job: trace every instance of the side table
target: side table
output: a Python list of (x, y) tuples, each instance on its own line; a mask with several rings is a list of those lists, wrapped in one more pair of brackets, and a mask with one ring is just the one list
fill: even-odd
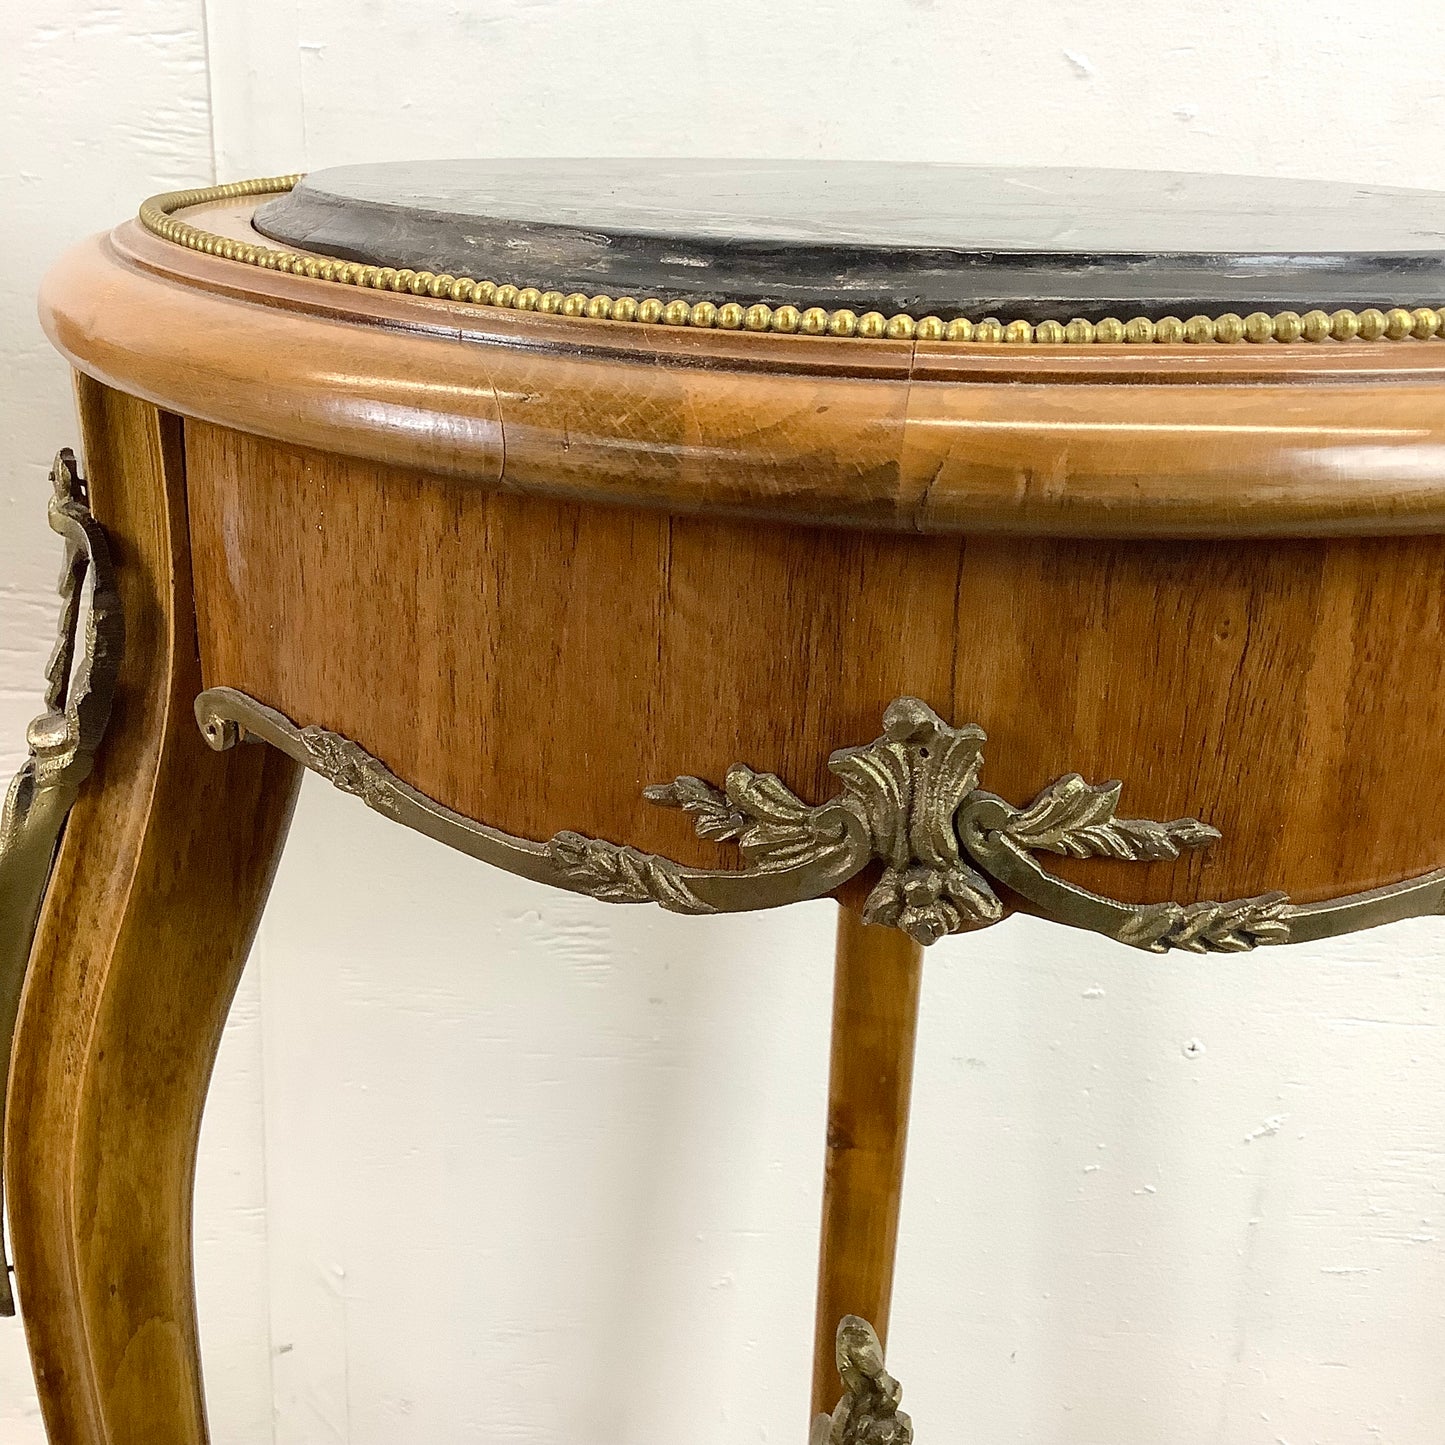
[(813, 1398), (816, 1442), (906, 1442), (912, 1430), (884, 1361), (923, 947), (1025, 910), (1147, 950), (1239, 951), (1321, 938), (1445, 908), (1445, 813), (1428, 781), (1445, 771), (1445, 344), (1445, 195), (1238, 178), (888, 165), (598, 161), (381, 164), (169, 194), (64, 258), (45, 280), (41, 319), (75, 372), (85, 463), (58, 457), (51, 520), (67, 541), (60, 637), (27, 762), (0, 816), (0, 1067), (8, 1063), (3, 1160), (18, 1288), (50, 1438), (65, 1445), (199, 1445), (206, 1437), (192, 1282), (190, 1196), (201, 1112), (222, 1027), (280, 851), (305, 767), (387, 816), (497, 867), (604, 900), (706, 915), (834, 895), (840, 903)]

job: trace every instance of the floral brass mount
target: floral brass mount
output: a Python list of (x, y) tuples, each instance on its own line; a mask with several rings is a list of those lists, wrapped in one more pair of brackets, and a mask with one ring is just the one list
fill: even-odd
[[(59, 590), (62, 603), (57, 639), (46, 669), (45, 712), (26, 730), (30, 753), (6, 793), (0, 815), (0, 1134), (3, 1138), (6, 1083), (21, 992), (58, 840), (71, 806), (90, 771), (110, 713), (124, 642), (123, 618), (106, 536), (89, 511), (86, 484), (78, 473), (74, 453), (66, 449), (57, 454), (51, 474), (50, 526), (66, 540)], [(14, 1315), (14, 1301), (0, 1233), (0, 1315)], [(89, 609), (82, 608), (87, 574), (92, 584)]]
[(359, 745), (321, 727), (303, 727), (235, 689), (214, 687), (196, 699), (197, 719), (210, 746), (223, 750), (244, 737), (268, 742), (391, 818), (484, 861), (525, 877), (611, 902), (655, 902), (672, 911), (694, 915), (760, 909), (828, 895), (876, 859), (885, 866), (864, 907), (869, 921), (899, 927), (920, 943), (994, 923), (1004, 914), (993, 884), (1001, 883), (1059, 922), (1093, 930), (1140, 949), (1238, 952), (1264, 944), (1309, 941), (1445, 909), (1445, 868), (1372, 891), (1296, 907), (1279, 891), (1225, 902), (1127, 904), (1083, 889), (1046, 872), (1034, 853), (1133, 861), (1177, 858), (1181, 850), (1205, 847), (1221, 835), (1206, 823), (1188, 818), (1166, 822), (1118, 817), (1119, 782), (1090, 785), (1075, 773), (1054, 781), (1023, 809), (977, 787), (985, 735), (978, 726), (951, 727), (918, 698), (897, 698), (884, 713), (884, 735), (868, 745), (839, 749), (828, 760), (843, 793), (817, 807), (800, 800), (777, 776), (735, 764), (720, 788), (688, 775), (644, 790), (649, 802), (688, 811), (701, 838), (738, 844), (745, 865), (741, 870), (700, 870), (626, 846), (564, 831), (544, 843), (521, 839), (459, 814), (405, 784)]
[(847, 1315), (839, 1323), (835, 1344), (836, 1363), (845, 1392), (831, 1414), (817, 1415), (810, 1433), (810, 1445), (911, 1445), (914, 1435), (910, 1417), (899, 1409), (902, 1395), (901, 1384), (885, 1369), (883, 1349), (872, 1326), (859, 1316)]

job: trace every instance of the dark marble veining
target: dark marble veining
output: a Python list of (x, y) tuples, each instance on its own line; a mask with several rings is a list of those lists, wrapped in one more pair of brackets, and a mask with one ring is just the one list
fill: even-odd
[(1445, 305), (1445, 193), (1298, 180), (1066, 168), (1011, 169), (895, 163), (633, 160), (453, 160), (350, 166), (321, 171), (257, 212), (256, 227), (276, 241), (352, 260), (568, 291), (873, 310), (1030, 319), (1403, 305)]

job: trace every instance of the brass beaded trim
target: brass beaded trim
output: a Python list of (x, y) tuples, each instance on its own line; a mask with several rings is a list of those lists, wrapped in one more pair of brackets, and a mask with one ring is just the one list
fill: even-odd
[(1050, 345), (1309, 342), (1445, 339), (1445, 307), (1408, 309), (1397, 307), (1295, 313), (1147, 318), (1027, 322), (1015, 320), (922, 317), (785, 305), (696, 302), (574, 293), (328, 259), (225, 237), (176, 218), (174, 213), (196, 205), (290, 191), (303, 177), (298, 174), (158, 194), (143, 202), (138, 217), (145, 228), (160, 237), (193, 250), (262, 268), (326, 281), (480, 305), (612, 321), (855, 338)]

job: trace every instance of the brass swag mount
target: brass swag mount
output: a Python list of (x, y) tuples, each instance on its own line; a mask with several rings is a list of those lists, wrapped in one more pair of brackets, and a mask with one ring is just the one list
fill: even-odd
[(1004, 909), (992, 885), (1000, 882), (1052, 918), (1149, 951), (1240, 952), (1262, 945), (1309, 941), (1445, 909), (1445, 868), (1369, 892), (1296, 907), (1279, 891), (1223, 902), (1128, 904), (1082, 889), (1045, 871), (1035, 853), (1131, 861), (1169, 859), (1217, 840), (1217, 830), (1192, 817), (1165, 822), (1118, 817), (1119, 782), (1091, 785), (1075, 773), (1061, 777), (1021, 809), (977, 787), (985, 734), (976, 724), (953, 728), (918, 698), (899, 697), (885, 711), (881, 738), (833, 752), (828, 767), (842, 782), (842, 794), (816, 807), (798, 798), (776, 775), (735, 763), (720, 788), (690, 775), (644, 789), (649, 802), (688, 811), (701, 838), (740, 847), (743, 870), (701, 870), (626, 846), (563, 830), (544, 843), (521, 839), (465, 817), (410, 787), (354, 742), (317, 726), (303, 727), (235, 689), (215, 687), (197, 697), (196, 715), (208, 743), (219, 751), (246, 737), (268, 742), (385, 815), (488, 863), (525, 877), (614, 903), (654, 902), (676, 913), (703, 914), (760, 909), (828, 895), (876, 859), (885, 866), (863, 909), (867, 921), (900, 928), (921, 944), (998, 922)]
[[(86, 484), (79, 475), (74, 453), (66, 448), (57, 455), (51, 473), (50, 526), (66, 540), (59, 590), (62, 603), (57, 639), (46, 670), (45, 712), (27, 728), (28, 756), (9, 787), (0, 814), (0, 1140), (4, 1133), (5, 1090), (21, 991), (56, 848), (68, 812), (91, 768), (108, 720), (124, 644), (124, 624), (107, 540), (90, 512)], [(0, 1231), (0, 1315), (13, 1315), (16, 1310)], [(82, 624), (83, 591), (89, 574), (92, 596)], [(84, 640), (78, 663), (76, 648)]]

